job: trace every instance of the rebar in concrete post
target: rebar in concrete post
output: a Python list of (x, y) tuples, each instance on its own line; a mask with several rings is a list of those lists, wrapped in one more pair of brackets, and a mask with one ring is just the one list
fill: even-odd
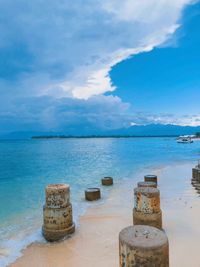
[(157, 188), (147, 187), (140, 187), (134, 189), (134, 199), (133, 220), (133, 224), (136, 225), (147, 225), (155, 227), (162, 229), (162, 212), (160, 208), (160, 192)]
[(169, 267), (169, 249), (168, 238), (164, 232), (156, 228), (148, 226), (140, 225), (135, 226), (130, 226), (122, 230), (119, 235), (119, 257), (120, 267)]
[(63, 184), (51, 184), (46, 187), (46, 202), (43, 208), (43, 220), (44, 220), (42, 229), (43, 235), (47, 241), (53, 242), (62, 239), (66, 236), (73, 233), (75, 230), (75, 225), (73, 222), (72, 210), (72, 206), (70, 202), (70, 189), (69, 185)]

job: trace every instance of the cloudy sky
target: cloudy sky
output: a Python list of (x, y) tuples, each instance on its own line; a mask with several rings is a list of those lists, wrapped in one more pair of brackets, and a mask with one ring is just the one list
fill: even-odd
[(80, 0), (73, 1), (69, 0), (36, 0), (32, 1), (22, 0), (0, 0), (1, 17), (0, 24), (0, 133), (16, 131), (53, 131), (69, 133), (73, 131), (79, 134), (89, 131), (121, 128), (136, 124), (163, 123), (170, 123), (182, 125), (200, 125), (200, 112), (199, 108), (200, 90), (200, 56), (199, 49), (200, 5), (197, 1), (187, 0)]

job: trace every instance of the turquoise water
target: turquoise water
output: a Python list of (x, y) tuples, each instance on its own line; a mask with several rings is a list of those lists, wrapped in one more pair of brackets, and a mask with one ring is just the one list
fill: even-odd
[[(200, 152), (200, 142), (197, 141), (192, 144), (177, 144), (174, 138), (122, 138), (118, 139), (110, 138), (99, 138), (95, 139), (71, 139), (47, 140), (0, 141), (0, 266), (4, 266), (15, 259), (19, 254), (20, 250), (29, 243), (36, 240), (43, 241), (40, 231), (40, 227), (42, 223), (42, 206), (44, 202), (44, 189), (47, 184), (52, 183), (69, 183), (71, 187), (72, 200), (75, 219), (87, 208), (88, 204), (84, 200), (84, 189), (89, 186), (98, 186), (101, 177), (109, 175), (115, 177), (115, 182), (119, 182), (126, 178), (136, 179), (135, 175), (140, 169), (149, 168), (154, 168), (176, 162), (189, 161), (193, 161), (199, 158)], [(108, 188), (104, 194), (104, 198), (109, 190)]]

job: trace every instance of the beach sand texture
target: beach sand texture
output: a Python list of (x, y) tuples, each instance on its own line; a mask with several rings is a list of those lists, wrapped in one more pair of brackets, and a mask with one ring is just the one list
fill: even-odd
[[(133, 188), (137, 185), (130, 181), (114, 187), (111, 192), (107, 201), (88, 209), (84, 216), (80, 217), (80, 225), (76, 231), (72, 238), (59, 243), (49, 244), (32, 244), (23, 252), (23, 256), (9, 266), (16, 267), (98, 267), (115, 267), (119, 266), (118, 239), (119, 232), (124, 228), (132, 224), (133, 192)], [(182, 165), (177, 165), (161, 169), (158, 174), (160, 178), (161, 206), (163, 213), (163, 225), (169, 239), (170, 257), (170, 267), (200, 267), (200, 255), (199, 251), (200, 243), (200, 229), (199, 225), (200, 217), (200, 199), (191, 184), (191, 174), (192, 164), (186, 164)], [(138, 180), (142, 180), (142, 175)]]

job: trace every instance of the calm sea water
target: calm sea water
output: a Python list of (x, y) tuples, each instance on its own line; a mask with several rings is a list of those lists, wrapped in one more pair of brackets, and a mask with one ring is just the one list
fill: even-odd
[[(101, 177), (109, 175), (115, 177), (115, 182), (119, 182), (126, 178), (135, 179), (135, 175), (140, 169), (149, 168), (154, 168), (169, 164), (173, 162), (192, 161), (196, 160), (200, 154), (200, 142), (197, 141), (192, 144), (177, 144), (174, 138), (122, 138), (118, 139), (110, 138), (98, 138), (96, 139), (71, 139), (49, 140), (0, 141), (0, 266), (4, 266), (15, 259), (19, 254), (20, 250), (29, 243), (36, 240), (43, 241), (40, 231), (42, 220), (42, 206), (44, 202), (44, 189), (47, 184), (52, 183), (69, 183), (71, 186), (71, 191), (75, 220), (87, 208), (88, 204), (84, 200), (84, 189), (89, 186), (99, 186)], [(108, 188), (104, 194), (105, 198), (109, 190)]]

